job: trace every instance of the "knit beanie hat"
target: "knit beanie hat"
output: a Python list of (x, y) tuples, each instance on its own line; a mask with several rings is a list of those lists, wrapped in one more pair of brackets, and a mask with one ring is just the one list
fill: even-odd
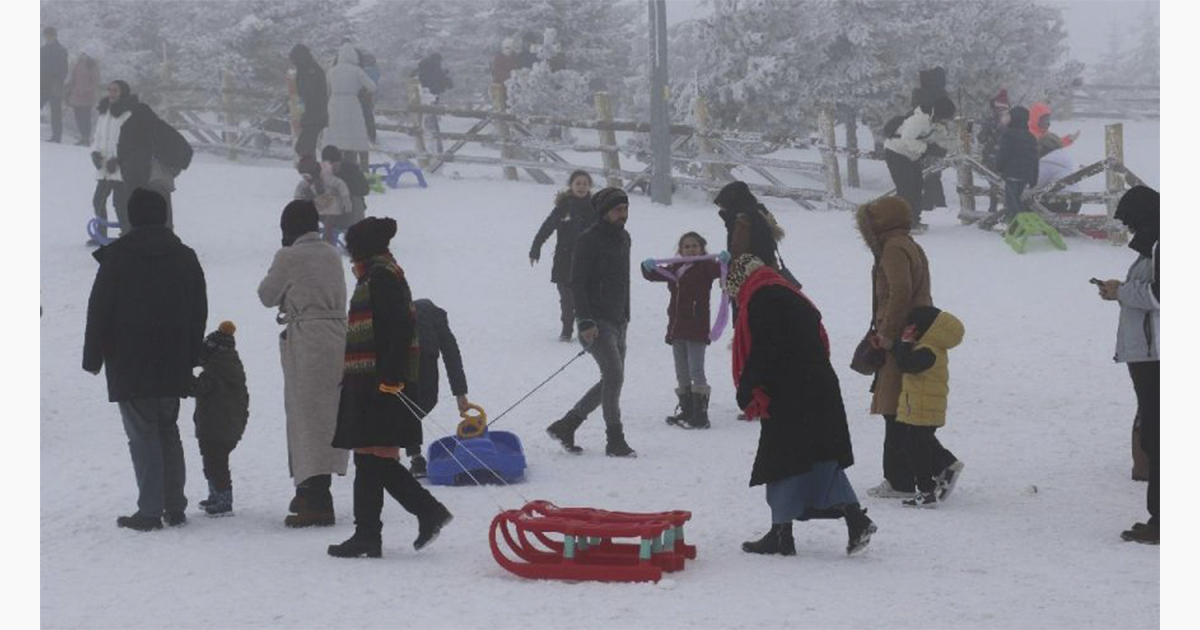
[(602, 216), (615, 207), (622, 204), (628, 204), (628, 197), (624, 190), (614, 187), (606, 187), (593, 195), (592, 200), (593, 207), (598, 215)]
[(236, 331), (236, 327), (233, 322), (227, 320), (221, 322), (217, 329), (206, 336), (204, 343), (208, 349), (224, 348), (229, 349), (234, 349), (236, 344), (234, 337)]
[(289, 246), (301, 235), (319, 230), (319, 215), (315, 205), (312, 201), (300, 200), (293, 200), (287, 204), (282, 213), (280, 226), (282, 233), (284, 246)]
[(390, 241), (395, 235), (397, 231), (397, 224), (395, 220), (390, 218), (367, 217), (351, 226), (345, 233), (346, 245), (354, 262), (387, 252)]
[(751, 209), (755, 208), (758, 204), (758, 200), (744, 181), (735, 181), (728, 184), (722, 188), (714, 199), (714, 203), (722, 208), (737, 211)]
[(162, 195), (154, 191), (142, 188), (138, 188), (133, 191), (128, 200), (127, 205), (128, 218), (132, 227), (151, 226), (162, 226), (166, 224), (167, 216), (167, 204)]
[(343, 160), (343, 155), (340, 149), (333, 145), (326, 145), (321, 152), (321, 160), (325, 162), (339, 162)]

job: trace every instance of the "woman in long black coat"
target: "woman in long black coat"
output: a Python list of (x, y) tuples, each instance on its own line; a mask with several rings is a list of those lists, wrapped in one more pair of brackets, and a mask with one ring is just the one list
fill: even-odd
[(413, 545), (418, 551), (430, 543), (453, 515), (419, 483), (399, 461), (401, 448), (420, 445), (419, 421), (408, 395), (417, 392), (419, 350), (411, 294), (403, 273), (387, 247), (397, 228), (394, 219), (370, 217), (351, 226), (345, 235), (357, 283), (349, 308), (345, 368), (333, 447), (354, 450), (355, 473), (354, 488), (355, 535), (340, 544), (328, 546), (328, 554), (337, 557), (381, 557), (381, 516), (384, 490), (418, 518), (419, 534)]
[(557, 233), (553, 264), (551, 272), (551, 280), (557, 286), (560, 298), (561, 341), (570, 342), (573, 334), (575, 313), (573, 296), (570, 288), (572, 261), (576, 238), (595, 222), (596, 214), (591, 202), (592, 178), (586, 171), (578, 170), (570, 174), (568, 190), (560, 191), (556, 197), (554, 207), (541, 226), (535, 237), (529, 253), (531, 265), (539, 261), (542, 246), (552, 233)]
[(758, 541), (743, 543), (743, 550), (749, 553), (795, 555), (791, 521), (819, 518), (845, 518), (849, 534), (848, 555), (866, 547), (876, 527), (861, 508), (843, 469), (853, 465), (853, 453), (837, 376), (829, 362), (829, 345), (819, 311), (797, 288), (758, 258), (748, 254), (734, 258), (727, 276), (727, 290), (739, 305), (740, 316), (735, 327), (733, 362), (738, 404), (748, 417), (760, 419), (760, 438), (749, 485), (765, 484), (767, 501), (772, 511), (772, 529)]
[(318, 135), (328, 124), (328, 89), (324, 70), (314, 58), (309, 48), (302, 44), (296, 44), (289, 54), (289, 59), (296, 69), (296, 91), (303, 104), (303, 111), (300, 123), (301, 131), (295, 146), (296, 156), (315, 155)]

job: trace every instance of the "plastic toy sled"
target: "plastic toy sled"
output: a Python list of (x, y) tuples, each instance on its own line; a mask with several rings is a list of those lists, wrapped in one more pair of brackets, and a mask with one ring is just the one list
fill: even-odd
[(98, 217), (94, 217), (87, 222), (87, 233), (91, 241), (101, 245), (106, 245), (112, 242), (116, 238), (102, 235), (101, 228), (116, 229), (120, 229), (120, 223), (113, 221), (106, 221)]
[(501, 431), (488, 431), (486, 413), (476, 405), (471, 405), (458, 428), (457, 435), (442, 438), (430, 444), (427, 451), (428, 479), (433, 485), (463, 485), (511, 483), (522, 481), (524, 475), (526, 463), (520, 439), (513, 433)]
[[(496, 515), (490, 526), (489, 539), (494, 559), (507, 570), (524, 578), (618, 582), (659, 582), (663, 573), (683, 570), (686, 560), (696, 559), (697, 548), (684, 542), (684, 525), (691, 517), (691, 512), (679, 510), (656, 513), (617, 512), (588, 508), (559, 508), (549, 501), (530, 501), (521, 510), (508, 510)], [(620, 539), (631, 539), (631, 542), (616, 542)]]

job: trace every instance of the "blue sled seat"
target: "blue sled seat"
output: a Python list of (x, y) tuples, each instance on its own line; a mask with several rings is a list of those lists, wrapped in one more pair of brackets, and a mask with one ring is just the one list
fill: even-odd
[(440, 439), (429, 445), (427, 455), (429, 482), (435, 485), (475, 485), (477, 481), (482, 484), (514, 483), (523, 480), (526, 463), (520, 440), (514, 433), (500, 431), (488, 431), (482, 437), (463, 439), (452, 436)]
[(399, 160), (391, 163), (378, 163), (369, 165), (370, 170), (373, 174), (378, 171), (383, 171), (383, 181), (390, 188), (395, 189), (399, 188), (399, 177), (405, 173), (413, 173), (417, 179), (418, 183), (421, 188), (426, 188), (427, 184), (421, 169), (409, 161), (403, 160)]

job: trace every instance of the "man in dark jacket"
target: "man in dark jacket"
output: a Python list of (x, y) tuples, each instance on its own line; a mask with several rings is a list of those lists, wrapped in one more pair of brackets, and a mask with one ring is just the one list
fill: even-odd
[(174, 181), (178, 174), (189, 166), (193, 155), (193, 149), (181, 133), (160, 117), (146, 103), (138, 103), (133, 106), (129, 119), (121, 126), (117, 148), (117, 156), (125, 189), (144, 188), (158, 193), (166, 202), (165, 228), (173, 229), (173, 209), (170, 195), (175, 189)]
[(68, 72), (68, 54), (65, 48), (58, 42), (56, 28), (48, 27), (43, 30), (43, 35), (45, 42), (41, 49), (41, 107), (45, 107), (50, 102), (52, 135), (49, 141), (56, 143), (61, 142), (62, 127), (62, 102), (64, 91), (64, 85)]
[(165, 226), (167, 211), (165, 199), (153, 191), (136, 189), (127, 202), (131, 231), (93, 254), (100, 264), (89, 300), (82, 367), (94, 375), (105, 367), (110, 402), (118, 403), (128, 440), (139, 492), (137, 513), (117, 519), (118, 526), (143, 531), (161, 528), (163, 516), (170, 526), (184, 523), (187, 500), (184, 494), (185, 466), (177, 422), (181, 398), (187, 397), (203, 345), (207, 307), (205, 278), (195, 253)]
[[(418, 299), (413, 302), (416, 314), (418, 343), (420, 351), (417, 403), (426, 414), (430, 413), (438, 403), (439, 383), (438, 358), (443, 361), (452, 392), (456, 399), (458, 411), (463, 414), (471, 403), (467, 397), (468, 388), (461, 355), (456, 338), (449, 326), (447, 312), (428, 299)], [(427, 476), (427, 462), (421, 454), (422, 434), (417, 445), (405, 448), (411, 459), (410, 470), (414, 477), (423, 478)]]
[(636, 453), (625, 441), (621, 419), (619, 401), (623, 380), (627, 325), (630, 318), (630, 237), (624, 226), (628, 217), (628, 197), (622, 189), (609, 187), (597, 192), (591, 199), (599, 220), (580, 235), (576, 242), (571, 274), (571, 286), (574, 297), (580, 342), (596, 361), (602, 377), (575, 405), (563, 418), (551, 424), (546, 430), (549, 435), (560, 442), (568, 452), (578, 454), (583, 450), (574, 444), (574, 433), (589, 414), (602, 404), (607, 436), (606, 455), (614, 457), (636, 457)]
[(1029, 112), (1025, 107), (1017, 106), (1010, 110), (1011, 117), (1008, 127), (1001, 133), (996, 160), (997, 173), (1005, 179), (1005, 220), (1011, 225), (1017, 213), (1025, 211), (1021, 197), (1025, 189), (1036, 185), (1038, 179), (1039, 165), (1037, 141), (1028, 129)]
[(296, 68), (296, 90), (303, 106), (303, 111), (300, 122), (301, 131), (295, 145), (296, 156), (315, 155), (318, 135), (328, 124), (328, 90), (325, 72), (314, 58), (309, 48), (302, 44), (296, 44), (289, 54), (289, 59)]

